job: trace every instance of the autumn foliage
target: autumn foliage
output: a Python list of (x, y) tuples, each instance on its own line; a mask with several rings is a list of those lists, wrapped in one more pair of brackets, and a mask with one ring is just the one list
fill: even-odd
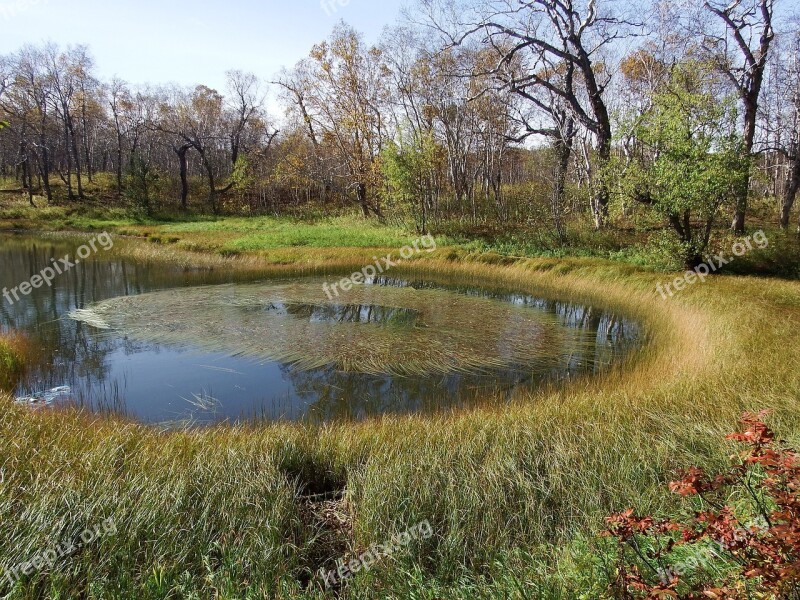
[(638, 516), (631, 510), (608, 516), (605, 535), (616, 539), (618, 556), (612, 592), (614, 597), (626, 600), (640, 598), (679, 598), (742, 599), (747, 598), (800, 599), (800, 455), (780, 441), (763, 421), (765, 415), (764, 411), (758, 415), (744, 414), (742, 431), (726, 437), (747, 447), (727, 472), (714, 476), (707, 475), (702, 469), (694, 467), (682, 473), (682, 478), (670, 484), (670, 489), (692, 503), (691, 514), (683, 519), (659, 519)]

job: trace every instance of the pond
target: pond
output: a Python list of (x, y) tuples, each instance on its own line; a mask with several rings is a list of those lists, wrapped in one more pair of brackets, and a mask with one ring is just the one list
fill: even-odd
[[(432, 412), (509, 399), (519, 391), (601, 373), (641, 343), (639, 325), (617, 314), (582, 304), (443, 280), (378, 277), (332, 298), (323, 286), (341, 277), (284, 279), (138, 262), (100, 251), (16, 301), (0, 299), (0, 327), (27, 332), (40, 353), (15, 391), (17, 397), (45, 396), (49, 401), (75, 403), (95, 411), (115, 411), (142, 422), (184, 426), (262, 419), (324, 421), (364, 418), (387, 413)], [(63, 256), (73, 256), (87, 238), (1, 234), (0, 239), (0, 288), (15, 288)]]

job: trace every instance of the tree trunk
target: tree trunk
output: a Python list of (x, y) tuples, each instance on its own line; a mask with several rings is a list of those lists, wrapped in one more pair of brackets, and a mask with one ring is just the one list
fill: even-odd
[(21, 152), (24, 158), (21, 166), (22, 168), (23, 189), (27, 189), (30, 207), (36, 207), (33, 198), (33, 186), (31, 165), (25, 142), (21, 142)]
[[(734, 233), (739, 234), (743, 234), (745, 230), (745, 224), (748, 205), (748, 199), (750, 184), (750, 177), (751, 166), (749, 163), (747, 175), (743, 180), (736, 191), (736, 203), (735, 212), (731, 227)], [(744, 152), (748, 160), (751, 160), (754, 143), (756, 124), (757, 118), (758, 96), (754, 99), (745, 100)]]
[(370, 215), (370, 210), (367, 199), (367, 185), (360, 181), (357, 185), (357, 190), (358, 200), (362, 210), (363, 216), (368, 219)]
[(421, 199), (421, 232), (423, 235), (427, 235), (427, 205), (429, 201), (429, 192), (426, 190)]
[(790, 218), (790, 214), (796, 198), (797, 194), (800, 189), (800, 156), (795, 156), (791, 163), (791, 168), (789, 174), (783, 196), (780, 224), (783, 229), (788, 229)]
[(208, 199), (209, 205), (213, 213), (217, 215), (218, 209), (216, 199), (218, 193), (216, 189), (215, 178), (212, 166), (207, 159), (205, 151), (202, 146), (198, 147), (195, 143), (195, 148), (201, 156), (201, 160), (205, 169), (209, 186), (209, 194)]
[(93, 173), (92, 156), (93, 152), (90, 148), (89, 137), (89, 133), (86, 101), (84, 96), (81, 109), (82, 115), (81, 114), (82, 122), (82, 138), (85, 161), (87, 175), (90, 183), (93, 183)]
[(180, 147), (174, 148), (179, 160), (181, 188), (181, 207), (183, 211), (186, 211), (188, 207), (188, 161), (187, 156), (188, 150), (192, 147), (188, 143)]
[(122, 137), (118, 132), (117, 139), (117, 163), (116, 167), (117, 185), (117, 192), (119, 197), (123, 196), (122, 195), (122, 156), (123, 152), (122, 143)]
[[(695, 241), (691, 223), (691, 214), (688, 210), (681, 213), (669, 213), (668, 218), (669, 222), (679, 239), (684, 245), (686, 249), (683, 259), (684, 265), (687, 270), (693, 270), (705, 261), (701, 255), (702, 251), (698, 249), (698, 245)], [(709, 222), (709, 233), (712, 222)]]
[(604, 176), (604, 171), (610, 160), (611, 156), (611, 146), (612, 134), (609, 122), (608, 127), (602, 127), (599, 135), (598, 133), (599, 182), (594, 193), (593, 208), (595, 224), (595, 228), (599, 230), (604, 228), (606, 224), (609, 211), (608, 207), (610, 199), (610, 192)]
[(563, 129), (559, 129), (559, 136), (556, 140), (555, 146), (557, 157), (557, 162), (551, 210), (554, 224), (559, 240), (563, 244), (566, 240), (566, 234), (563, 223), (563, 210), (566, 186), (566, 180), (573, 148), (573, 143), (575, 134), (574, 119), (568, 118)]
[(68, 197), (69, 201), (74, 199), (74, 194), (72, 186), (72, 181), (71, 177), (72, 173), (72, 154), (69, 136), (69, 128), (67, 120), (65, 116), (64, 121), (64, 147), (66, 155), (66, 170), (67, 170), (65, 182), (67, 185)]
[[(73, 153), (75, 160), (75, 167), (76, 173), (78, 198), (83, 200), (84, 196), (82, 182), (82, 172), (81, 159), (76, 136), (73, 118), (70, 116), (68, 119), (69, 136)], [(66, 152), (70, 152), (68, 148)]]
[(50, 162), (49, 153), (47, 148), (46, 129), (46, 121), (43, 116), (41, 126), (40, 136), (41, 158), (37, 156), (39, 165), (39, 169), (43, 187), (44, 187), (48, 203), (51, 204), (53, 199), (49, 176), (50, 174)]
[(231, 137), (231, 164), (234, 169), (239, 158), (240, 139), (238, 134), (234, 133)]

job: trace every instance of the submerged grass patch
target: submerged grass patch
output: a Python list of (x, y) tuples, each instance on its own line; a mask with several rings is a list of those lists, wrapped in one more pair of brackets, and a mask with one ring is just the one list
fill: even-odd
[(198, 287), (110, 299), (73, 313), (71, 317), (100, 329), (111, 329), (134, 340), (197, 346), (212, 350), (282, 362), (300, 369), (313, 369), (329, 366), (347, 372), (425, 376), (496, 368), (530, 366), (555, 366), (577, 351), (580, 343), (571, 332), (543, 313), (492, 300), (437, 290), (359, 284), (334, 301), (326, 299), (321, 280), (314, 282)]
[[(524, 392), (482, 408), (432, 416), (387, 417), (363, 423), (320, 426), (279, 424), (166, 433), (136, 425), (71, 413), (31, 413), (7, 403), (0, 413), (0, 568), (24, 559), (97, 519), (114, 515), (119, 533), (47, 570), (34, 573), (12, 589), (0, 578), (0, 592), (15, 598), (52, 597), (323, 598), (312, 572), (428, 519), (435, 534), (350, 580), (344, 598), (452, 598), (599, 597), (607, 575), (594, 551), (594, 535), (606, 514), (631, 505), (643, 513), (666, 513), (676, 506), (664, 486), (677, 468), (695, 464), (712, 469), (726, 464), (730, 448), (720, 441), (745, 409), (775, 408), (773, 424), (793, 444), (800, 442), (800, 349), (795, 342), (800, 328), (800, 282), (719, 276), (663, 302), (654, 287), (662, 277), (627, 266), (590, 259), (520, 260), (506, 266), (492, 258), (442, 250), (436, 259), (416, 261), (398, 269), (398, 276), (413, 278), (453, 276), (466, 283), (574, 300), (613, 309), (643, 323), (648, 344), (604, 377), (582, 379), (567, 387)], [(274, 267), (274, 273), (352, 272), (363, 264), (361, 252), (286, 250), (297, 262)], [(212, 257), (207, 268), (257, 268), (256, 259), (237, 261)], [(163, 249), (147, 245), (118, 250), (157, 259)], [(336, 502), (336, 512), (312, 510), (320, 498)]]

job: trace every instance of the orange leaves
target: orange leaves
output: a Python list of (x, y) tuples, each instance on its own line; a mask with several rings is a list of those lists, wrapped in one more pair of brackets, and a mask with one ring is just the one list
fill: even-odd
[[(629, 510), (608, 517), (605, 535), (617, 538), (620, 549), (617, 580), (613, 587), (617, 597), (629, 599), (640, 598), (708, 598), (731, 599), (759, 597), (781, 598), (792, 597), (800, 581), (800, 455), (776, 441), (774, 433), (763, 421), (768, 413), (763, 411), (757, 414), (745, 414), (742, 419), (743, 430), (725, 438), (747, 445), (747, 452), (725, 473), (710, 478), (702, 468), (692, 467), (683, 472), (680, 479), (669, 484), (671, 491), (685, 498), (697, 497), (702, 500), (703, 510), (697, 510), (684, 524), (670, 519), (658, 521), (649, 516), (641, 517)], [(723, 503), (732, 496), (750, 498), (749, 506), (743, 513), (756, 516), (759, 524), (743, 524), (734, 508)], [(702, 555), (716, 563), (713, 569), (697, 569), (703, 563), (695, 557), (681, 561), (672, 555), (677, 547)], [(710, 581), (710, 573), (717, 573), (720, 581)]]
[(680, 495), (685, 496), (701, 493), (704, 486), (705, 474), (702, 469), (696, 467), (692, 467), (684, 473), (683, 478), (679, 481), (673, 481), (668, 485), (671, 491)]
[(652, 517), (642, 518), (636, 517), (632, 508), (621, 513), (611, 515), (605, 519), (609, 529), (606, 533), (627, 541), (637, 533), (646, 533), (650, 531), (653, 526), (654, 521)]
[(758, 447), (769, 444), (774, 440), (774, 434), (762, 420), (768, 416), (771, 411), (763, 410), (757, 414), (745, 413), (741, 420), (745, 427), (744, 432), (734, 433), (726, 436), (726, 439), (753, 445)]
[(719, 475), (710, 480), (702, 469), (695, 467), (691, 467), (682, 473), (683, 477), (681, 480), (672, 482), (668, 485), (671, 491), (682, 496), (699, 495), (706, 493), (715, 491), (730, 483), (730, 478), (724, 475)]

